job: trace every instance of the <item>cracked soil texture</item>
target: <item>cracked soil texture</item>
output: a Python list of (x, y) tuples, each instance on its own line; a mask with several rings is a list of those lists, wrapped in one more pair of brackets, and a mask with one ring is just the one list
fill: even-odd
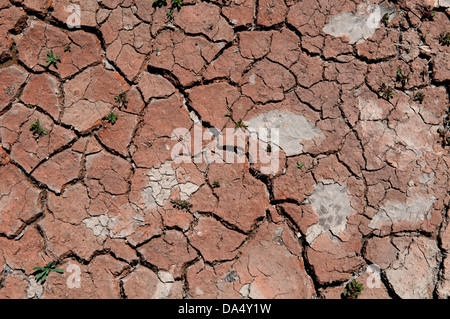
[[(71, 0), (0, 0), (0, 298), (341, 298), (347, 284), (355, 279), (366, 287), (358, 298), (450, 298), (450, 155), (450, 107), (450, 47), (442, 35), (450, 31), (449, 1), (426, 1), (431, 7), (422, 8), (424, 1), (294, 0), (187, 0), (171, 13), (169, 4), (158, 7), (150, 0), (79, 0), (81, 28), (70, 28), (66, 22), (72, 13), (66, 10)], [(171, 152), (187, 134), (217, 132), (238, 128), (280, 128), (278, 169), (267, 173), (262, 162), (250, 161), (247, 149), (239, 162), (196, 161), (202, 154), (190, 154), (190, 161), (175, 162)], [(209, 134), (217, 156), (238, 155), (239, 149), (216, 142), (217, 134)], [(51, 272), (43, 284), (33, 269), (53, 261), (64, 273)], [(375, 3), (387, 15), (377, 16), (376, 27), (366, 27)], [(59, 60), (46, 66), (50, 49)], [(30, 130), (38, 119), (42, 130)], [(210, 140), (204, 140), (200, 148), (207, 146)]]

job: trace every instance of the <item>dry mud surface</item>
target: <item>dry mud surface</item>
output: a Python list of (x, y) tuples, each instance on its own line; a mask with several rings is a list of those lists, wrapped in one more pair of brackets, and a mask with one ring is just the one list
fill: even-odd
[[(347, 284), (354, 279), (365, 286), (360, 298), (446, 298), (450, 297), (449, 155), (447, 114), (449, 110), (450, 48), (444, 34), (449, 31), (449, 1), (431, 1), (429, 9), (421, 7), (423, 1), (366, 2), (355, 0), (185, 0), (181, 8), (170, 11), (170, 3), (156, 8), (151, 0), (0, 0), (0, 298), (340, 298)], [(242, 149), (219, 141), (219, 131), (245, 131), (254, 128), (278, 128), (279, 141), (264, 150), (278, 154), (278, 165), (270, 172), (264, 162), (250, 161), (247, 140), (242, 163), (201, 158), (207, 152), (219, 156), (242, 154)], [(173, 157), (173, 150), (195, 133), (209, 137), (181, 163)], [(55, 261), (63, 273), (51, 271), (43, 284), (34, 269)], [(46, 66), (50, 50), (59, 60)], [(78, 14), (68, 6), (75, 4), (80, 8)], [(78, 16), (81, 28), (71, 26)]]

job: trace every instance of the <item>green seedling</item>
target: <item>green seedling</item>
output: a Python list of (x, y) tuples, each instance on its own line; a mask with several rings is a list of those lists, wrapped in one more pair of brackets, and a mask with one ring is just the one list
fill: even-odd
[(235, 129), (240, 129), (238, 128), (247, 129), (248, 127), (248, 126), (244, 124), (243, 120), (242, 119), (238, 119), (240, 120), (236, 123)]
[(421, 103), (424, 101), (425, 95), (424, 93), (418, 92), (417, 92), (414, 97), (414, 101), (419, 101)]
[(231, 112), (226, 114), (225, 113), (225, 117), (227, 117), (231, 118), (232, 117), (232, 113)]
[(118, 115), (112, 112), (110, 112), (107, 116), (107, 118), (108, 122), (112, 124), (113, 125), (115, 124), (118, 118)]
[[(183, 4), (183, 0), (171, 0), (171, 5), (169, 10), (166, 15), (168, 19), (172, 20), (175, 9), (177, 9), (179, 10)], [(167, 0), (154, 0), (154, 6), (161, 7), (164, 5), (167, 5)]]
[(439, 42), (443, 45), (448, 45), (446, 46), (450, 45), (450, 32), (446, 32), (445, 34), (445, 32), (441, 34), (439, 38)]
[(173, 19), (174, 8), (170, 8), (168, 12), (167, 13), (167, 18), (171, 20)]
[(348, 283), (343, 294), (343, 297), (346, 299), (357, 299), (358, 297), (361, 293), (364, 288), (362, 283), (358, 283), (355, 279)]
[(443, 121), (443, 126), (439, 127), (438, 132), (442, 139), (442, 143), (443, 147), (450, 146), (450, 114), (447, 114)]
[(381, 21), (385, 26), (387, 26), (389, 22), (389, 20), (391, 16), (391, 14), (389, 13), (385, 13), (382, 18)]
[(115, 96), (115, 102), (119, 104), (119, 107), (123, 107), (127, 108), (128, 104), (128, 101), (126, 92), (122, 91), (121, 91), (118, 96)]
[(445, 146), (450, 146), (450, 132), (449, 128), (441, 127), (438, 130), (438, 132), (442, 139), (442, 144), (445, 148)]
[(272, 151), (272, 147), (271, 144), (268, 144), (266, 148), (266, 152), (269, 153), (273, 152)]
[(61, 269), (55, 269), (56, 263), (57, 262), (50, 262), (44, 267), (34, 267), (33, 270), (35, 270), (35, 278), (38, 283), (40, 281), (42, 285), (46, 280), (46, 278), (51, 271), (52, 271), (63, 274), (63, 270)]
[(423, 6), (419, 8), (419, 10), (422, 16), (421, 18), (422, 20), (426, 20), (430, 21), (434, 19), (435, 15), (436, 14), (434, 10), (432, 10), (430, 6)]
[(297, 168), (299, 169), (303, 169), (304, 168), (304, 164), (299, 162), (297, 162)]
[(71, 45), (69, 42), (64, 48), (64, 52), (68, 52), (69, 51), (70, 53), (71, 49)]
[(386, 99), (388, 101), (394, 97), (394, 95), (392, 87), (388, 86), (387, 85), (383, 83), (382, 87), (380, 89), (379, 93), (379, 97)]
[(420, 36), (420, 40), (423, 42), (425, 42), (427, 37), (425, 34), (421, 34)]
[(396, 74), (396, 78), (398, 82), (401, 82), (402, 86), (405, 86), (409, 79), (409, 75), (404, 73), (399, 69)]
[(159, 7), (160, 7), (167, 4), (167, 1), (165, 0), (154, 0), (154, 4)]
[(51, 51), (47, 51), (47, 60), (45, 66), (47, 67), (51, 65), (53, 63), (56, 68), (57, 66), (58, 61), (60, 61), (61, 56), (57, 55), (55, 56), (53, 52), (53, 50), (49, 50)]
[(172, 7), (174, 7), (181, 8), (181, 7), (183, 4), (183, 0), (172, 0)]
[(213, 188), (219, 188), (220, 186), (220, 181), (216, 180), (218, 181), (214, 181), (213, 184)]
[(41, 122), (37, 119), (30, 127), (30, 131), (32, 131), (34, 136), (35, 136), (35, 138), (38, 142), (39, 138), (43, 135), (48, 135), (48, 131), (44, 130), (44, 129), (40, 123)]
[(184, 210), (189, 211), (193, 206), (192, 204), (185, 200), (182, 200), (179, 199), (175, 200), (170, 200), (170, 201), (173, 205), (173, 207), (180, 210)]

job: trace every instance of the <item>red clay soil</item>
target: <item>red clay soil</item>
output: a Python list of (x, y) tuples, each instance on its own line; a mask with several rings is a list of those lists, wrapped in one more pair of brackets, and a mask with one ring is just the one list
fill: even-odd
[[(448, 298), (450, 294), (450, 231), (449, 222), (450, 180), (450, 122), (449, 115), (450, 47), (449, 1), (435, 1), (427, 8), (420, 0), (384, 2), (379, 6), (389, 11), (369, 33), (360, 35), (370, 14), (369, 3), (357, 0), (185, 0), (171, 11), (171, 2), (158, 7), (152, 0), (78, 0), (80, 28), (72, 28), (69, 20), (78, 17), (69, 0), (0, 0), (0, 298), (340, 298), (353, 278), (365, 286), (359, 298)], [(276, 169), (268, 173), (261, 161), (251, 161), (248, 149), (244, 150), (244, 164), (217, 160), (209, 162), (202, 155), (213, 147), (211, 154), (236, 155), (240, 150), (231, 146), (224, 153), (210, 132), (245, 131), (252, 127), (279, 128), (279, 145), (269, 145), (278, 156)], [(182, 164), (173, 159), (173, 150), (197, 132), (211, 135)], [(44, 282), (38, 268), (53, 262), (64, 272), (50, 271)], [(354, 23), (348, 34), (334, 34), (345, 31), (347, 23)]]

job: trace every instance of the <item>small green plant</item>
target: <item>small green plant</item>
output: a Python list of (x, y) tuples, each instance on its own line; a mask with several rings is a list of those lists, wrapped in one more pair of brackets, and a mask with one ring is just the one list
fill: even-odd
[(392, 87), (388, 86), (384, 83), (383, 82), (382, 86), (379, 91), (379, 97), (386, 99), (388, 101), (394, 97), (394, 95)]
[(214, 181), (213, 184), (213, 188), (219, 188), (220, 186), (220, 181), (216, 180), (218, 181)]
[(391, 16), (391, 14), (389, 13), (385, 13), (382, 18), (381, 21), (385, 26), (387, 26), (389, 22), (389, 20)]
[(426, 20), (430, 21), (434, 19), (435, 15), (435, 11), (430, 8), (432, 7), (428, 6), (423, 6), (419, 7), (419, 9), (420, 12), (422, 17), (421, 18), (422, 20)]
[(442, 139), (442, 143), (443, 147), (450, 146), (450, 113), (444, 117), (443, 124), (440, 128), (439, 126), (438, 132)]
[(71, 49), (71, 43), (68, 43), (64, 48), (64, 52), (68, 52), (69, 51), (70, 53)]
[(127, 108), (128, 104), (128, 100), (126, 92), (122, 91), (121, 91), (118, 96), (115, 96), (115, 102), (119, 104), (119, 107), (123, 107)]
[(409, 74), (403, 73), (401, 69), (397, 70), (396, 77), (397, 81), (401, 83), (404, 87), (406, 84), (409, 80)]
[(247, 129), (248, 127), (248, 126), (244, 124), (243, 120), (242, 119), (238, 119), (240, 120), (236, 123), (235, 129), (240, 129), (238, 128)]
[(30, 131), (32, 131), (35, 138), (38, 141), (41, 136), (44, 135), (48, 135), (48, 131), (44, 130), (44, 129), (40, 123), (41, 122), (37, 119), (30, 127)]
[(170, 200), (170, 201), (173, 205), (173, 207), (180, 210), (184, 210), (189, 211), (193, 206), (192, 204), (185, 200), (175, 199), (177, 200)]
[(231, 118), (232, 117), (232, 113), (230, 112), (226, 114), (225, 113), (225, 117)]
[(450, 32), (445, 32), (441, 34), (439, 38), (439, 42), (443, 45), (448, 45), (446, 46), (450, 45)]
[(61, 56), (57, 55), (55, 56), (53, 52), (53, 50), (49, 50), (51, 51), (47, 51), (47, 60), (45, 66), (48, 67), (53, 63), (56, 68), (57, 66), (58, 61), (60, 61)]
[(46, 278), (50, 272), (51, 271), (53, 271), (59, 273), (63, 273), (63, 270), (61, 269), (55, 269), (56, 264), (55, 260), (54, 262), (49, 262), (46, 266), (42, 267), (34, 267), (33, 270), (35, 270), (35, 278), (38, 283), (40, 281), (42, 285), (46, 280)]
[(427, 35), (423, 34), (420, 35), (420, 40), (423, 42), (425, 42), (427, 37)]
[(272, 152), (272, 148), (271, 144), (267, 144), (266, 151), (267, 153), (271, 153)]
[(110, 112), (107, 116), (107, 118), (108, 122), (112, 124), (113, 125), (115, 124), (118, 118), (118, 115), (112, 112)]
[(165, 0), (154, 0), (154, 4), (159, 7), (160, 7), (167, 4), (167, 1)]
[(173, 19), (174, 8), (170, 8), (168, 12), (167, 13), (167, 18), (171, 20)]
[[(183, 0), (172, 0), (170, 8), (166, 15), (168, 19), (172, 20), (175, 9), (177, 9), (179, 10), (183, 4)], [(154, 2), (154, 6), (161, 7), (164, 5), (167, 5), (167, 0), (153, 0)]]
[(304, 164), (299, 162), (297, 162), (297, 168), (299, 169), (303, 169), (304, 168)]
[(424, 100), (425, 96), (425, 94), (421, 92), (417, 92), (414, 97), (414, 101), (419, 101), (421, 104)]
[(183, 0), (172, 0), (172, 7), (174, 7), (181, 8), (181, 7), (183, 4)]
[(361, 293), (364, 288), (362, 283), (358, 283), (354, 278), (352, 281), (347, 284), (345, 290), (343, 294), (343, 297), (346, 299), (357, 299), (358, 297)]

